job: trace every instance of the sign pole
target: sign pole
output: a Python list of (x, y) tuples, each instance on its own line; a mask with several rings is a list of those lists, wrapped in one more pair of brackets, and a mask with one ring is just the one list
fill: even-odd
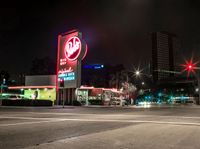
[(63, 107), (63, 109), (65, 104), (64, 97), (64, 88), (63, 86), (62, 90), (61, 94), (62, 92), (61, 98), (62, 96)]

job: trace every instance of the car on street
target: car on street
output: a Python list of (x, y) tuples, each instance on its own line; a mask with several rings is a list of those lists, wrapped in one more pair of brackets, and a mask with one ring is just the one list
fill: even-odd
[(113, 99), (110, 101), (110, 105), (116, 105), (114, 106), (119, 105), (120, 105), (124, 106), (128, 104), (127, 103), (126, 100), (122, 99), (121, 99), (115, 98), (117, 99)]

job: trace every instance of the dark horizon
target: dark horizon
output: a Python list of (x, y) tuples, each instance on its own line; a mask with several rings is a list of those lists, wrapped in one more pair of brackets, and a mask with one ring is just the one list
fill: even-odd
[(156, 31), (165, 31), (176, 34), (181, 41), (181, 55), (182, 59), (189, 59), (192, 55), (198, 59), (200, 55), (200, 21), (199, 16), (200, 12), (199, 8), (200, 4), (198, 0), (188, 1), (190, 0), (170, 0), (166, 1), (148, 0), (122, 0), (109, 1), (101, 0), (102, 1), (80, 0), (75, 2), (55, 1), (44, 0), (39, 2), (33, 1), (25, 3), (16, 1), (10, 2), (3, 2), (0, 8), (0, 53), (1, 57), (0, 62), (0, 70), (5, 70), (11, 73), (29, 72), (31, 68), (31, 63), (34, 58), (38, 58), (49, 57), (56, 60), (57, 46), (57, 36), (61, 33), (66, 32), (72, 29), (77, 28), (83, 33), (83, 37), (89, 46), (89, 51), (85, 61), (88, 63), (108, 63), (113, 65), (118, 64), (123, 64), (127, 67), (141, 63), (145, 60), (147, 61), (151, 60), (151, 40), (150, 33)]

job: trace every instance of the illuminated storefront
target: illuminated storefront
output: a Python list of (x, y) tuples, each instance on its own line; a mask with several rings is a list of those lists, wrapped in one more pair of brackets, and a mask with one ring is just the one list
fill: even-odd
[(9, 87), (10, 90), (20, 90), (21, 92), (20, 96), (21, 95), (23, 95), (24, 100), (25, 99), (42, 100), (50, 100), (54, 102), (56, 99), (56, 86), (17, 86), (15, 87)]
[(9, 90), (18, 90), (22, 96), (22, 97), (26, 99), (41, 100), (50, 100), (54, 102), (55, 102), (56, 98), (56, 75), (37, 75), (33, 76), (25, 76), (25, 86), (13, 86), (9, 87)]
[(111, 88), (103, 88), (87, 87), (82, 86), (76, 90), (76, 95), (78, 103), (79, 102), (83, 105), (109, 105), (113, 99), (114, 100), (119, 99), (123, 97), (124, 96), (122, 92), (118, 91), (117, 89)]

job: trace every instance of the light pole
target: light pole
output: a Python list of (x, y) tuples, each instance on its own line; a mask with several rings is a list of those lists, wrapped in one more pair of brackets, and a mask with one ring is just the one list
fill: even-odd
[[(198, 104), (200, 104), (200, 74), (196, 74), (194, 73), (195, 78), (197, 79), (198, 87), (198, 93), (199, 99), (198, 100)], [(199, 67), (198, 69), (200, 69)]]
[(198, 86), (199, 92), (198, 90), (199, 98), (199, 103), (197, 104), (200, 104), (200, 77), (198, 77), (197, 81), (198, 79)]

